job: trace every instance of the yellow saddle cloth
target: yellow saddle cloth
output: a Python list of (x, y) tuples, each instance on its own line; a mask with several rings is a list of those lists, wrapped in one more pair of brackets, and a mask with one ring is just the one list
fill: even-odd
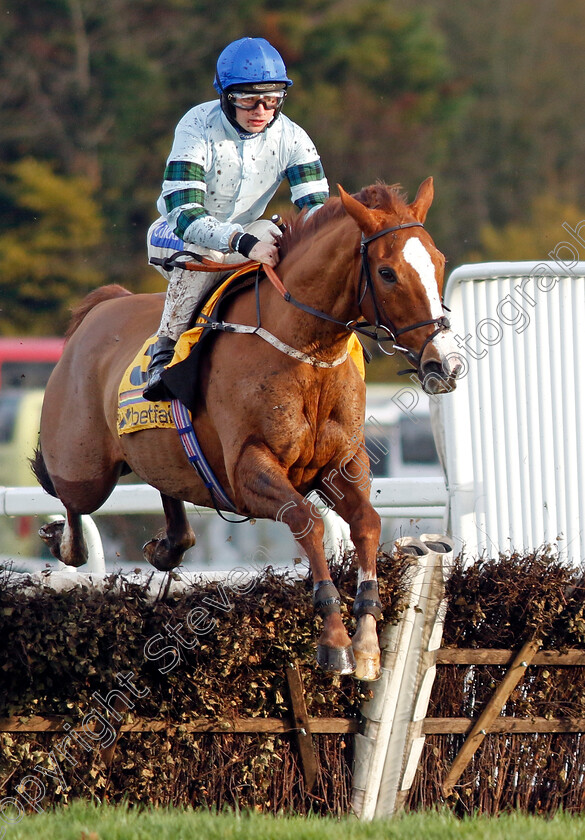
[(153, 335), (146, 340), (130, 366), (126, 370), (120, 384), (118, 395), (117, 430), (119, 435), (147, 429), (160, 428), (175, 428), (170, 402), (153, 402), (144, 399), (143, 392), (147, 379), (147, 370), (151, 355), (157, 336)]
[[(157, 338), (156, 334), (147, 339), (124, 374), (119, 387), (117, 425), (118, 435), (153, 428), (175, 428), (170, 402), (154, 402), (143, 399), (143, 390), (147, 380), (147, 370)], [(203, 334), (203, 324), (184, 333), (178, 340), (171, 366), (186, 359)], [(212, 314), (218, 301), (227, 287), (235, 279), (250, 269), (235, 271), (216, 289), (200, 311), (208, 317)]]

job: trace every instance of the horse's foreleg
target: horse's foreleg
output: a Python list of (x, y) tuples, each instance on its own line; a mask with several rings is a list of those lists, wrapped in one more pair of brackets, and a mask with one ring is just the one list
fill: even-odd
[(281, 508), (279, 519), (288, 525), (293, 535), (309, 559), (313, 578), (313, 604), (315, 611), (323, 620), (323, 627), (317, 644), (317, 662), (326, 671), (337, 674), (350, 674), (355, 671), (356, 665), (353, 649), (346, 629), (341, 618), (341, 602), (338, 590), (332, 582), (323, 547), (324, 526), (320, 515), (313, 516), (307, 508), (306, 500), (296, 493), (298, 498), (290, 501)]
[(256, 516), (284, 522), (309, 559), (314, 583), (313, 603), (316, 610), (323, 618), (323, 628), (318, 641), (317, 660), (320, 666), (331, 673), (348, 674), (356, 670), (351, 642), (341, 618), (339, 594), (331, 579), (323, 547), (324, 526), (321, 517), (313, 514), (311, 506), (294, 488), (280, 465), (269, 450), (257, 445), (251, 445), (242, 453), (235, 468), (234, 481), (238, 506), (243, 510), (251, 512)]
[(180, 500), (173, 498), (161, 493), (161, 498), (166, 520), (166, 533), (164, 537), (152, 539), (143, 546), (144, 558), (157, 569), (163, 571), (169, 571), (180, 564), (185, 552), (195, 544), (195, 535), (187, 519), (184, 503)]
[(288, 501), (283, 504), (277, 513), (277, 519), (286, 523), (297, 541), (309, 559), (313, 580), (313, 605), (316, 612), (323, 620), (323, 627), (317, 643), (317, 663), (326, 671), (336, 674), (352, 674), (355, 670), (356, 664), (350, 638), (341, 618), (341, 603), (338, 590), (332, 582), (323, 547), (324, 526), (321, 517), (311, 513), (312, 509), (302, 497), (291, 487)]
[(377, 680), (380, 676), (380, 652), (376, 624), (382, 613), (382, 607), (379, 598), (377, 580), (363, 580), (360, 584), (358, 575), (358, 590), (354, 605), (354, 611), (357, 621), (357, 628), (352, 640), (352, 645), (356, 661), (356, 678), (368, 681)]
[[(338, 474), (334, 482), (329, 482), (327, 497), (332, 497), (331, 488), (335, 490), (334, 496), (335, 500), (334, 509), (350, 526), (350, 535), (356, 549), (358, 561), (358, 579), (357, 594), (354, 603), (354, 614), (357, 620), (357, 628), (352, 640), (352, 645), (356, 661), (356, 678), (364, 680), (377, 680), (380, 675), (380, 652), (376, 624), (382, 613), (378, 592), (376, 569), (376, 559), (381, 529), (380, 518), (369, 501), (369, 486), (363, 472), (363, 465), (357, 469), (348, 469), (346, 464), (344, 470), (346, 478)], [(363, 480), (354, 482), (347, 478), (354, 474)]]
[(75, 567), (80, 567), (88, 561), (88, 551), (83, 532), (81, 516), (68, 510), (66, 519), (48, 523), (40, 528), (39, 535), (47, 545), (55, 558), (68, 565)]

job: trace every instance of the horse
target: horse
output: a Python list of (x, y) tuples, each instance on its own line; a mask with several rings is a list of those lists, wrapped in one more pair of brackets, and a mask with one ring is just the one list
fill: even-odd
[[(245, 288), (228, 303), (226, 322), (254, 326), (258, 315), (277, 341), (275, 346), (254, 334), (217, 332), (202, 353), (192, 423), (208, 463), (238, 512), (245, 516), (286, 522), (311, 565), (314, 610), (324, 618), (317, 648), (317, 663), (332, 674), (353, 674), (360, 679), (377, 679), (381, 670), (376, 624), (381, 614), (376, 575), (376, 559), (380, 538), (380, 519), (369, 499), (369, 462), (364, 443), (365, 383), (348, 353), (348, 339), (354, 331), (380, 336), (396, 347), (411, 364), (427, 393), (444, 393), (453, 389), (462, 364), (441, 303), (445, 259), (423, 225), (434, 194), (432, 177), (425, 179), (410, 204), (399, 187), (377, 183), (351, 196), (343, 189), (307, 218), (301, 214), (289, 221), (280, 243), (281, 256), (274, 284), (263, 278), (254, 288)], [(189, 462), (175, 429), (149, 429), (119, 436), (116, 425), (119, 382), (141, 346), (158, 329), (164, 294), (134, 294), (115, 284), (92, 291), (73, 314), (63, 353), (48, 382), (42, 411), (39, 444), (32, 467), (41, 485), (65, 505), (66, 521), (45, 526), (42, 534), (55, 556), (68, 565), (81, 566), (87, 559), (80, 518), (97, 510), (107, 499), (121, 475), (131, 471), (160, 492), (167, 530), (144, 546), (145, 558), (160, 571), (175, 568), (196, 539), (185, 513), (184, 501), (210, 507), (215, 503), (201, 478)], [(332, 581), (323, 545), (323, 524), (306, 499), (315, 490), (348, 523), (358, 562), (358, 586), (353, 608), (358, 627), (351, 641), (341, 617), (339, 593)]]

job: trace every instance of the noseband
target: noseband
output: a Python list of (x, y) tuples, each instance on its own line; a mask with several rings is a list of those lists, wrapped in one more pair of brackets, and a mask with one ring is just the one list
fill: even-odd
[[(368, 253), (368, 245), (373, 241), (389, 233), (413, 227), (425, 228), (421, 222), (410, 222), (386, 228), (368, 237), (362, 234), (360, 247), (361, 261), (360, 277), (358, 289), (358, 304), (361, 309), (365, 296), (369, 291), (374, 309), (376, 321), (374, 325), (374, 331), (369, 330), (358, 324), (350, 328), (376, 340), (381, 350), (386, 353), (380, 342), (392, 342), (393, 349), (401, 352), (418, 370), (427, 345), (440, 333), (450, 329), (450, 323), (448, 318), (444, 316), (419, 322), (400, 328), (396, 327), (379, 302), (371, 275)], [(398, 338), (405, 333), (428, 325), (435, 325), (436, 329), (426, 338), (418, 354), (397, 343)], [(388, 334), (381, 338), (376, 331), (381, 329)], [(381, 311), (383, 312), (385, 324), (381, 323)]]

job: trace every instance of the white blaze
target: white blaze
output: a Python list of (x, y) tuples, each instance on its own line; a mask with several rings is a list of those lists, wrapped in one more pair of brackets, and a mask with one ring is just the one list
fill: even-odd
[[(418, 237), (410, 237), (405, 244), (403, 250), (403, 256), (405, 260), (417, 273), (426, 292), (429, 301), (432, 318), (441, 318), (443, 314), (443, 307), (440, 299), (434, 265), (428, 252)], [(444, 374), (456, 374), (460, 366), (460, 359), (457, 347), (450, 331), (442, 331), (434, 337), (432, 342), (438, 352), (443, 363)]]
[(411, 237), (406, 241), (403, 251), (403, 256), (406, 262), (411, 265), (418, 274), (425, 289), (430, 304), (431, 314), (432, 318), (440, 318), (443, 314), (443, 309), (440, 301), (434, 265), (428, 252), (418, 237)]

